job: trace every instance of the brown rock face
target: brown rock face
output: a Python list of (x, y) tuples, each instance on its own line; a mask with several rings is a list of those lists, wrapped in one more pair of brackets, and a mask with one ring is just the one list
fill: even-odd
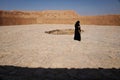
[(73, 24), (77, 21), (75, 20), (80, 20), (81, 22), (81, 24), (94, 25), (120, 25), (120, 15), (111, 15), (95, 16), (80, 16), (75, 12), (71, 10), (47, 10), (45, 11), (0, 11), (0, 25), (15, 25), (30, 24)]
[(113, 25), (120, 26), (120, 15), (103, 15), (101, 16), (80, 16), (80, 20), (82, 24), (86, 24), (91, 25), (91, 24), (98, 25)]
[(32, 14), (27, 12), (17, 11), (0, 11), (0, 25), (15, 25), (28, 24), (32, 24), (36, 23), (36, 18), (32, 16)]

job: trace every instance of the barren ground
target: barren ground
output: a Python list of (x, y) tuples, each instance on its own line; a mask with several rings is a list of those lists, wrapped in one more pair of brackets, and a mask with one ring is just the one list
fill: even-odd
[(47, 24), (44, 24), (40, 25), (29, 25), (9, 26), (1, 26), (0, 29), (0, 66), (7, 65), (35, 68), (39, 67), (46, 68), (100, 68), (98, 67), (105, 68), (120, 68), (120, 26), (102, 26), (90, 25), (92, 26), (85, 25), (81, 25), (81, 28), (85, 31), (81, 34), (82, 36), (82, 40), (81, 42), (73, 40), (73, 35), (54, 35), (45, 33), (45, 31), (47, 31), (59, 29), (74, 29), (74, 25), (64, 25), (52, 24), (54, 25)]

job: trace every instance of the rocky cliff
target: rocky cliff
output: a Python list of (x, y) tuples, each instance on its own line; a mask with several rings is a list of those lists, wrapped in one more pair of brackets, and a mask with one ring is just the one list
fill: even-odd
[(76, 20), (80, 20), (81, 22), (81, 24), (94, 25), (120, 25), (120, 15), (111, 15), (95, 16), (81, 16), (75, 12), (71, 10), (54, 10), (38, 11), (5, 11), (1, 10), (0, 13), (0, 25), (15, 25), (30, 24), (74, 24)]
[(36, 23), (36, 18), (32, 16), (32, 14), (28, 12), (18, 11), (0, 11), (0, 25), (15, 25), (28, 24), (32, 24)]

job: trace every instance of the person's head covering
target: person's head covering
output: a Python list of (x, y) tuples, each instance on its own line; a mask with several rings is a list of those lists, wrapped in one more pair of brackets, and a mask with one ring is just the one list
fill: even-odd
[(81, 23), (80, 22), (79, 19), (76, 23), (77, 24)]

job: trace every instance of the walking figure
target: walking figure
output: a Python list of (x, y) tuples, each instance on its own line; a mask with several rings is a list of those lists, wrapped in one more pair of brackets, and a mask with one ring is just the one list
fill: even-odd
[(74, 36), (74, 40), (82, 41), (81, 40), (81, 30), (80, 21), (77, 21), (75, 24), (75, 29)]

